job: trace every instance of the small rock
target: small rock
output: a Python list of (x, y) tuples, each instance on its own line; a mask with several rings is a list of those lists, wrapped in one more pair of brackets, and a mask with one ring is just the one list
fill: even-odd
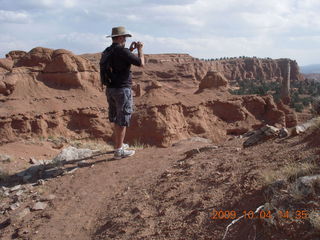
[(293, 136), (298, 135), (302, 133), (305, 132), (306, 129), (302, 126), (298, 126), (300, 125), (297, 126), (292, 129), (292, 135), (295, 135)]
[(48, 206), (47, 203), (41, 202), (37, 202), (32, 208), (32, 210), (36, 211), (41, 210), (43, 210)]
[(8, 155), (6, 155), (0, 154), (0, 162), (10, 162), (11, 161), (11, 157)]
[(15, 203), (9, 206), (11, 207), (8, 207), (12, 210), (15, 210), (20, 207), (20, 204), (19, 203)]
[(45, 184), (45, 180), (41, 179), (40, 178), (37, 182), (37, 185), (44, 185)]
[(56, 196), (52, 194), (51, 194), (47, 196), (42, 199), (44, 201), (51, 201), (57, 198), (56, 197)]
[(32, 157), (31, 157), (29, 161), (30, 164), (39, 164), (39, 161)]
[(23, 190), (20, 190), (16, 192), (15, 194), (16, 196), (20, 196), (25, 192)]
[(16, 191), (20, 189), (21, 189), (21, 185), (17, 185), (13, 187), (9, 190), (12, 192)]
[(26, 216), (30, 213), (30, 209), (28, 208), (26, 208), (22, 210), (17, 212), (17, 213), (12, 217), (17, 219), (20, 220)]

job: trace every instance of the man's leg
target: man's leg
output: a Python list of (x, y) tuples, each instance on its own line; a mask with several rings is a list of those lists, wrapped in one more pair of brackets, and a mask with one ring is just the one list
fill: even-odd
[(133, 150), (127, 150), (123, 147), (123, 143), (125, 136), (126, 130), (126, 126), (121, 126), (117, 124), (116, 123), (114, 127), (115, 143), (115, 148), (114, 157), (115, 159), (119, 159), (127, 157), (129, 157), (135, 154), (135, 151)]
[(126, 132), (126, 127), (124, 126), (119, 126), (119, 125), (115, 123), (114, 126), (115, 124), (114, 128), (115, 130), (114, 134), (115, 132), (115, 149), (117, 149), (121, 148), (124, 141), (125, 136)]

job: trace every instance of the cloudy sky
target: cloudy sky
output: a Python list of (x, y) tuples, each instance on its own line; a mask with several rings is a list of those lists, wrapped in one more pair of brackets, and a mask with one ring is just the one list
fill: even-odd
[(300, 65), (306, 65), (320, 62), (320, 0), (191, 0), (46, 0), (0, 0), (0, 58), (11, 50), (23, 50), (28, 51), (37, 46), (68, 49), (77, 54), (100, 52), (112, 42), (104, 36), (110, 35), (112, 27), (123, 25), (134, 35), (130, 40), (139, 40), (145, 42), (145, 53), (188, 53), (195, 57), (202, 58), (209, 58), (243, 56), (251, 56), (276, 58), (287, 57), (297, 60)]

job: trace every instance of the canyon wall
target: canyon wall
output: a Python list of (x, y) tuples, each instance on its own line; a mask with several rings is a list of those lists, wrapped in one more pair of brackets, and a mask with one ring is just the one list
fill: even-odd
[[(295, 61), (284, 59), (273, 60), (252, 58), (248, 59), (233, 59), (213, 61), (202, 61), (185, 54), (159, 54), (157, 55), (146, 55), (146, 64), (145, 68), (133, 67), (133, 90), (135, 98), (135, 110), (127, 136), (127, 142), (138, 142), (160, 146), (168, 146), (182, 139), (194, 136), (206, 137), (216, 142), (224, 141), (231, 135), (241, 134), (251, 129), (258, 128), (265, 124), (288, 126), (296, 124), (296, 116), (290, 109), (283, 105), (276, 105), (271, 96), (232, 96), (228, 90), (230, 80), (250, 78), (254, 79), (277, 80), (281, 81), (285, 76), (289, 62), (291, 69), (291, 80), (303, 80)], [(0, 143), (14, 141), (22, 138), (60, 136), (78, 139), (93, 138), (112, 142), (112, 126), (107, 120), (108, 108), (104, 91), (100, 90), (99, 70), (98, 65), (100, 54), (86, 54), (79, 56), (63, 49), (56, 50), (38, 47), (29, 52), (15, 51), (8, 53), (6, 58), (0, 60)]]

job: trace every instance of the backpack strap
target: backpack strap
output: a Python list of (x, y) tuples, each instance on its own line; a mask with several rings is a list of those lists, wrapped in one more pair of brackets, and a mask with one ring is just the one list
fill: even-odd
[(100, 79), (102, 84), (107, 86), (108, 87), (111, 83), (112, 78), (113, 74), (112, 73), (112, 69), (110, 64), (111, 62), (111, 58), (114, 51), (114, 48), (110, 47), (107, 47), (102, 53), (99, 65), (100, 65)]

